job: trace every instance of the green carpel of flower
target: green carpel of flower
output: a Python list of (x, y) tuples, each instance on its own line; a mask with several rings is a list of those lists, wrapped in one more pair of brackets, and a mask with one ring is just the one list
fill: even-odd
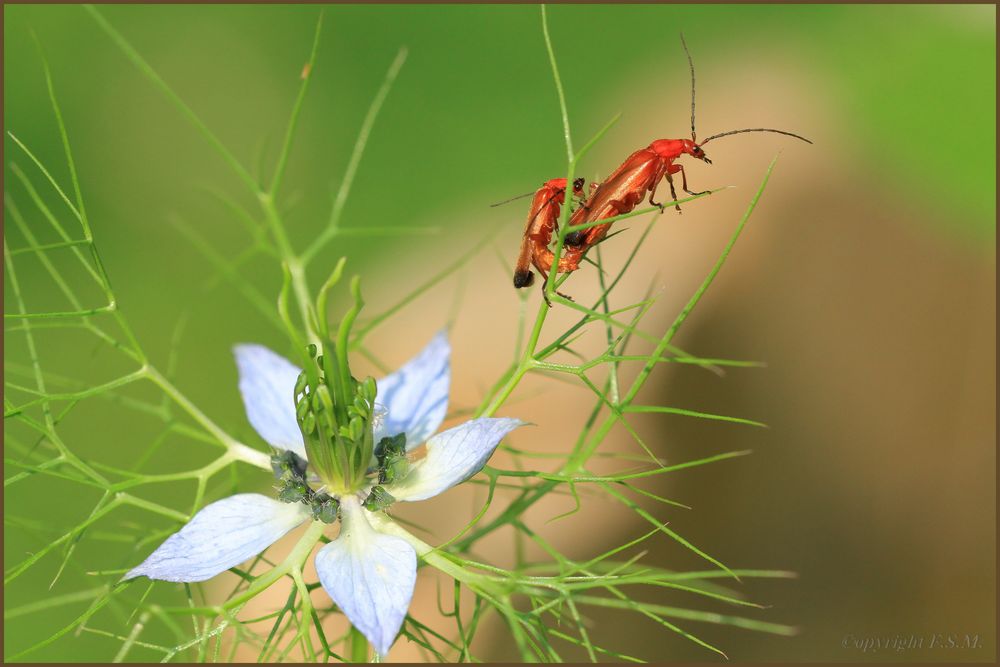
[[(369, 376), (360, 381), (351, 374), (347, 354), (347, 344), (353, 324), (363, 305), (358, 276), (352, 277), (350, 288), (354, 302), (335, 329), (336, 339), (326, 318), (328, 294), (340, 279), (344, 264), (340, 261), (320, 291), (312, 314), (313, 339), (320, 341), (306, 346), (306, 362), (294, 389), (296, 418), (302, 433), (309, 462), (319, 479), (321, 489), (334, 498), (359, 491), (366, 487), (369, 468), (375, 454), (374, 429), (378, 413), (375, 404), (377, 389), (375, 379)], [(327, 516), (331, 510), (314, 507), (314, 515)]]

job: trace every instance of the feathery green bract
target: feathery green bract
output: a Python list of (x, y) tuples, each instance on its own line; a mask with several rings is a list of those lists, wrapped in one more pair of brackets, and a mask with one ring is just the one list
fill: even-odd
[[(127, 567), (211, 500), (239, 488), (248, 468), (271, 470), (270, 455), (240, 442), (173, 383), (174, 356), (162, 361), (147, 353), (119, 304), (95, 242), (52, 76), (43, 58), (44, 74), (72, 185), (68, 192), (24, 142), (10, 134), (18, 150), (5, 199), (8, 222), (28, 245), (3, 249), (11, 296), (5, 316), (8, 335), (22, 341), (28, 364), (5, 363), (8, 495), (36, 477), (82, 492), (74, 503), (88, 502), (83, 518), (7, 516), (8, 526), (38, 539), (40, 547), (6, 569), (5, 585), (39, 571), (55, 585), (67, 569), (79, 573), (78, 546), (98, 540), (121, 548), (117, 557), (92, 575), (99, 584), (56, 595), (39, 589), (36, 602), (5, 610), (5, 618), (28, 616), (66, 605), (77, 611), (69, 622), (29, 647), (8, 642), (8, 661), (35, 657), (38, 650), (81, 631), (111, 642), (113, 659), (228, 660), (252, 650), (260, 660), (367, 659), (368, 647), (361, 635), (330, 636), (323, 619), (338, 612), (328, 604), (314, 605), (304, 563), (337, 515), (336, 500), (309, 487), (300, 463), (279, 458), (273, 462), (280, 482), (276, 495), (289, 502), (309, 501), (315, 519), (286, 557), (274, 563), (265, 551), (244, 569), (232, 569), (240, 580), (219, 603), (198, 584), (176, 589), (141, 582), (117, 583)], [(743, 579), (793, 576), (786, 572), (732, 569), (667, 526), (671, 512), (684, 505), (641, 487), (642, 480), (746, 455), (745, 451), (711, 454), (697, 460), (665, 464), (629, 420), (634, 414), (671, 415), (759, 426), (758, 421), (681, 407), (640, 404), (635, 399), (658, 365), (668, 362), (699, 365), (712, 372), (759, 363), (693, 356), (673, 345), (674, 336), (708, 289), (750, 217), (774, 167), (773, 161), (712, 271), (664, 333), (643, 328), (646, 316), (658, 305), (654, 296), (630, 304), (615, 300), (616, 290), (650, 231), (650, 223), (621, 267), (605, 266), (599, 252), (593, 253), (601, 293), (589, 306), (569, 301), (554, 291), (570, 277), (553, 274), (543, 288), (555, 306), (577, 312), (578, 320), (561, 332), (545, 326), (551, 309), (541, 301), (531, 322), (526, 310), (513, 360), (484, 395), (473, 416), (493, 416), (508, 403), (527, 374), (542, 374), (571, 382), (594, 394), (580, 424), (565, 424), (566, 453), (554, 461), (521, 448), (506, 447), (519, 469), (488, 468), (472, 482), (487, 485), (487, 500), (472, 522), (445, 544), (427, 545), (421, 559), (456, 580), (451, 608), (439, 610), (454, 623), (449, 633), (438, 632), (420, 618), (408, 617), (401, 632), (432, 660), (479, 660), (473, 640), (484, 618), (501, 618), (523, 660), (559, 660), (567, 656), (635, 661), (628, 645), (600, 646), (589, 620), (593, 612), (626, 614), (651, 620), (670, 634), (724, 656), (721, 649), (699, 638), (689, 623), (711, 623), (782, 635), (794, 634), (795, 628), (749, 616), (762, 606), (744, 599), (737, 586)], [(312, 463), (330, 483), (357, 484), (374, 456), (381, 484), (407, 475), (405, 441), (392, 437), (373, 444), (370, 425), (374, 382), (354, 380), (347, 365), (349, 350), (369, 355), (367, 337), (475, 257), (472, 249), (437, 273), (423, 276), (397, 303), (379, 306), (374, 316), (355, 326), (362, 304), (359, 276), (350, 279), (351, 307), (338, 324), (327, 323), (327, 300), (346, 266), (342, 259), (315, 297), (307, 278), (321, 250), (340, 235), (414, 232), (406, 226), (348, 230), (339, 223), (375, 119), (402, 67), (407, 51), (400, 50), (366, 115), (327, 222), (304, 249), (294, 248), (278, 203), (320, 45), (322, 18), (317, 22), (309, 58), (269, 183), (265, 188), (98, 9), (85, 9), (134, 66), (199, 132), (257, 203), (254, 211), (220, 194), (234, 221), (247, 227), (247, 245), (238, 253), (213, 247), (186, 223), (177, 227), (214, 266), (213, 286), (224, 280), (291, 340), (306, 368), (300, 381), (304, 415), (324, 443), (346, 438), (363, 444), (356, 449), (308, 447)], [(568, 558), (544, 537), (545, 525), (529, 528), (525, 513), (549, 494), (568, 494), (582, 513), (593, 497), (649, 524), (648, 532), (583, 562)], [(81, 456), (62, 430), (65, 418), (96, 405), (141, 414), (155, 426), (157, 436), (133, 444), (144, 453), (131, 469), (120, 468), (112, 457)], [(39, 340), (54, 330), (67, 350), (98, 348), (116, 357), (124, 370), (100, 381), (62, 375)], [(571, 140), (569, 115), (544, 6), (541, 24), (560, 107), (567, 152), (567, 178), (571, 181), (582, 158), (618, 118), (613, 119), (576, 153)], [(17, 271), (27, 256), (40, 262), (65, 308), (33, 310)], [(163, 474), (148, 462), (168, 439), (183, 439), (215, 456), (203, 464)], [(257, 254), (273, 258), (286, 278), (277, 304), (246, 280), (243, 263)], [(481, 540), (501, 529), (514, 533), (515, 566), (507, 570), (472, 559)], [(703, 571), (676, 572), (645, 564), (642, 557), (651, 549), (691, 552), (711, 566)], [(285, 605), (255, 619), (243, 613), (246, 603), (282, 580), (290, 583)], [(147, 498), (147, 491), (161, 484), (193, 483), (191, 502), (179, 509)], [(634, 438), (639, 455), (609, 455), (599, 450), (610, 430), (619, 424)], [(602, 354), (589, 358), (573, 350), (577, 335), (596, 328), (607, 342)], [(60, 240), (43, 243), (23, 214), (30, 207)], [(589, 465), (599, 457), (619, 457), (622, 469), (613, 474), (593, 474)], [(393, 497), (383, 490), (369, 497), (373, 509), (391, 508)], [(539, 561), (526, 560), (523, 549), (530, 541), (547, 556)], [(557, 256), (569, 226), (566, 205), (557, 238)], [(51, 209), (38, 189), (49, 188), (63, 208)], [(313, 415), (325, 395), (332, 420)], [(649, 351), (629, 352), (635, 338), (653, 346)], [(619, 218), (656, 212), (646, 208)]]

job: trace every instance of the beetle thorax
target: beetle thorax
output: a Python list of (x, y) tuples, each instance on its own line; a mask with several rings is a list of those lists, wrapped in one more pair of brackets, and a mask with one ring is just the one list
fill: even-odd
[(674, 160), (684, 153), (690, 153), (690, 148), (686, 145), (694, 143), (689, 140), (675, 139), (662, 139), (651, 142), (649, 149), (662, 159), (669, 160)]

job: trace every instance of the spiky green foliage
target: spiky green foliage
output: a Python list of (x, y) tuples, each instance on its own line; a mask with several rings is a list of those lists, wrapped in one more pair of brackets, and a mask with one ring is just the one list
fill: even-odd
[[(244, 569), (233, 568), (240, 581), (222, 601), (209, 600), (199, 585), (184, 586), (186, 604), (145, 579), (120, 585), (119, 576), (211, 500), (237, 489), (245, 472), (272, 467), (269, 455), (235, 439), (172, 382), (173, 357), (162, 362), (148, 354), (119, 304), (94, 238), (53, 79), (46, 63), (45, 77), (71, 183), (67, 189), (13, 132), (9, 135), (21, 153), (11, 168), (15, 178), (4, 198), (8, 222), (27, 244), (3, 249), (9, 292), (5, 322), (7, 335), (22, 342), (28, 364), (5, 363), (6, 495), (39, 478), (51, 481), (59, 504), (87, 505), (85, 511), (6, 517), (5, 529), (34, 537), (40, 545), (30, 555), (6, 567), (5, 586), (41, 569), (55, 584), (67, 569), (81, 569), (75, 551), (89, 540), (112, 546), (116, 558), (93, 576), (97, 585), (58, 595), (39, 588), (36, 602), (4, 610), (7, 619), (68, 607), (79, 610), (70, 621), (30, 647), (8, 641), (8, 660), (28, 659), (45, 646), (86, 633), (114, 641), (113, 659), (226, 660), (248, 646), (263, 660), (367, 659), (369, 652), (361, 635), (328, 636), (323, 619), (338, 612), (330, 603), (315, 605), (310, 593), (320, 585), (303, 574), (307, 558), (324, 536), (325, 519), (312, 523), (286, 558), (275, 564), (264, 552)], [(580, 315), (571, 326), (554, 334), (546, 324), (551, 308), (540, 302), (532, 321), (521, 317), (517, 353), (474, 410), (475, 417), (496, 415), (529, 373), (570, 380), (594, 394), (581, 424), (565, 424), (566, 453), (555, 460), (507, 445), (515, 469), (488, 468), (474, 482), (487, 487), (487, 500), (472, 522), (446, 543), (418, 548), (422, 563), (454, 578), (450, 607), (439, 612), (454, 622), (451, 633), (441, 634), (419, 618), (407, 617), (402, 633), (432, 660), (477, 660), (472, 640), (485, 619), (501, 618), (523, 660), (561, 661), (564, 651), (582, 649), (591, 660), (634, 660), (628, 645), (600, 646), (592, 640), (587, 621), (590, 611), (614, 612), (652, 620), (667, 632), (725, 656), (688, 626), (706, 622), (781, 635), (793, 634), (794, 628), (744, 615), (761, 608), (736, 590), (742, 579), (788, 577), (788, 572), (732, 569), (667, 526), (669, 514), (681, 504), (644, 490), (640, 481), (745, 455), (746, 451), (724, 452), (669, 466), (645, 443), (629, 416), (641, 413), (670, 414), (759, 426), (754, 420), (637, 402), (637, 396), (660, 363), (696, 364), (711, 370), (753, 363), (695, 357), (672, 345), (674, 337), (712, 283), (751, 216), (774, 166), (773, 162), (711, 271), (665, 332), (651, 332), (641, 327), (657, 299), (616, 304), (615, 291), (659, 216), (655, 214), (621, 267), (605, 266), (598, 251), (594, 257), (602, 293), (588, 306), (565, 299), (555, 289), (569, 277), (552, 274), (544, 289), (556, 308), (572, 309)], [(474, 258), (474, 251), (463, 255), (348, 332), (361, 306), (359, 290), (346, 326), (327, 332), (307, 279), (307, 270), (333, 239), (346, 234), (382, 234), (411, 228), (342, 228), (341, 215), (374, 122), (406, 58), (405, 50), (392, 63), (363, 123), (327, 221), (304, 250), (292, 247), (277, 203), (315, 61), (323, 22), (318, 20), (311, 53), (271, 178), (263, 186), (96, 7), (86, 11), (145, 77), (196, 128), (260, 205), (254, 212), (227, 201), (236, 221), (247, 225), (250, 243), (242, 253), (222, 253), (185, 225), (178, 226), (232, 288), (303, 349), (322, 332), (339, 338), (338, 354), (350, 350), (371, 356), (366, 337)], [(592, 495), (650, 524), (649, 532), (581, 562), (567, 557), (525, 519), (526, 511), (551, 493), (573, 496)], [(131, 468), (116, 467), (113, 455), (80, 454), (73, 440), (63, 438), (63, 420), (102, 401), (143, 415), (155, 426), (156, 436), (133, 445), (145, 452)], [(101, 349), (116, 358), (114, 376), (97, 381), (60, 374), (41, 338), (58, 333), (60, 349)], [(212, 453), (209, 461), (177, 472), (159, 473), (146, 463), (167, 438), (184, 438)], [(244, 258), (257, 252), (272, 257), (283, 266), (285, 278), (278, 309), (241, 275)], [(612, 475), (590, 471), (610, 430), (623, 426), (643, 454)], [(582, 158), (617, 118), (575, 152), (558, 66), (542, 8), (543, 32), (562, 113), (569, 182)], [(29, 258), (40, 262), (51, 281), (46, 290), (66, 300), (64, 308), (40, 309), (29, 302), (18, 269)], [(516, 566), (504, 570), (470, 556), (482, 539), (500, 529), (514, 531)], [(711, 566), (707, 570), (673, 571), (643, 563), (644, 554), (667, 543), (691, 551)], [(255, 618), (243, 612), (247, 602), (275, 583), (291, 580), (285, 605)], [(193, 482), (190, 503), (180, 509), (148, 499), (140, 490)], [(603, 332), (607, 347), (595, 357), (582, 359), (573, 347), (578, 335), (595, 328)], [(21, 212), (31, 206), (60, 241), (43, 243)], [(526, 542), (535, 543), (549, 557), (533, 562), (522, 556)], [(676, 595), (676, 605), (648, 602), (643, 591)], [(344, 268), (341, 262), (320, 292), (320, 305)], [(47, 204), (39, 189), (48, 188), (62, 203), (58, 210)], [(653, 344), (649, 353), (630, 353), (634, 338)], [(566, 206), (557, 243), (557, 256), (569, 227)], [(638, 210), (620, 218), (660, 213), (654, 208)], [(398, 462), (379, 461), (388, 476)], [(406, 533), (395, 523), (384, 530)]]

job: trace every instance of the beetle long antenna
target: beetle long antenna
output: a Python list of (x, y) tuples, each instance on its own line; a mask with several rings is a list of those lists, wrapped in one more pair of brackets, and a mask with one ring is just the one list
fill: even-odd
[(695, 72), (691, 55), (684, 39), (683, 33), (680, 33), (680, 38), (689, 63), (689, 67), (691, 76), (691, 137), (693, 142), (696, 142), (695, 121)]
[(766, 128), (753, 128), (749, 129), (742, 129), (729, 131), (713, 135), (699, 143), (702, 146), (712, 140), (721, 137), (735, 134), (753, 132), (766, 132), (777, 133), (799, 139), (810, 144), (814, 143), (810, 140), (797, 134), (781, 130)]
[(534, 192), (531, 192), (513, 197), (499, 202), (488, 205), (491, 207), (497, 207), (510, 202), (530, 196), (534, 194)]

